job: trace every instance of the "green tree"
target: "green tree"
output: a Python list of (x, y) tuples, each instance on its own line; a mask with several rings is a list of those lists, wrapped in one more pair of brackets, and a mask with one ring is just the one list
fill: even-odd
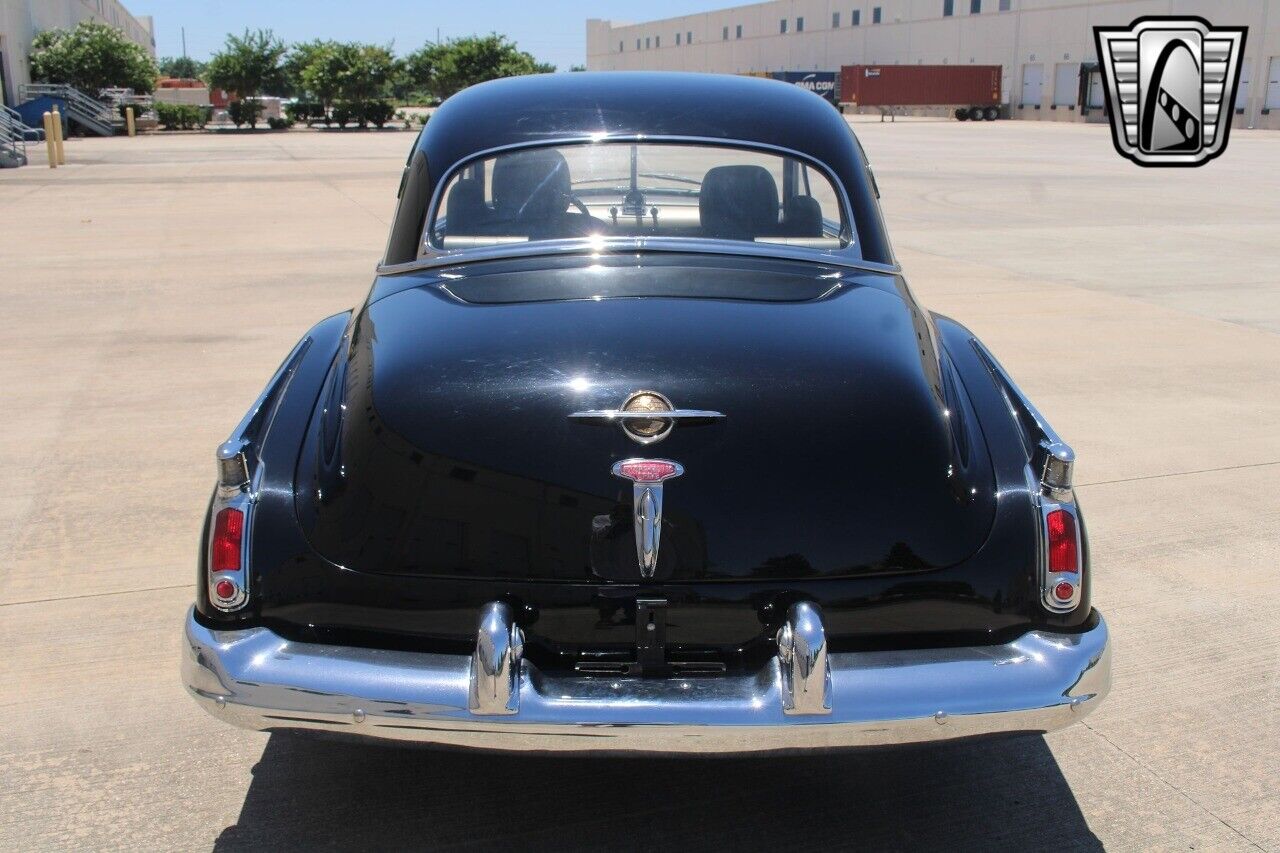
[(142, 47), (126, 39), (121, 31), (111, 26), (84, 20), (73, 29), (52, 29), (37, 34), (33, 40), (30, 55), (31, 78), (39, 82), (71, 85), (96, 97), (100, 89), (117, 87), (131, 88), (138, 93), (153, 92), (157, 75), (155, 63)]
[[(252, 32), (246, 29), (243, 36), (228, 35), (223, 50), (215, 54), (208, 63), (206, 77), (211, 86), (227, 90), (246, 101), (266, 92), (282, 91), (285, 86), (283, 58), (287, 52), (284, 43), (275, 37), (271, 30), (259, 30)], [(249, 117), (250, 127), (256, 127), (256, 110)]]
[(443, 98), (474, 84), (498, 78), (555, 71), (555, 65), (539, 62), (530, 54), (520, 50), (516, 44), (504, 36), (492, 33), (486, 36), (471, 36), (447, 41), (441, 44), (428, 44), (409, 56), (406, 61), (408, 73), (419, 87)]
[[(316, 39), (312, 41), (297, 43), (291, 46), (284, 63), (285, 86), (290, 96), (305, 99), (322, 100), (319, 94), (311, 89), (305, 77), (308, 68), (324, 59), (327, 53), (331, 52), (337, 43), (331, 40)], [(329, 100), (333, 97), (331, 92)]]
[(202, 79), (205, 69), (205, 64), (188, 57), (163, 57), (157, 63), (160, 76), (167, 77), (189, 79)]
[[(389, 46), (327, 42), (306, 45), (297, 58), (302, 89), (321, 103), (327, 110), (336, 101), (342, 101), (345, 114), (349, 114), (363, 127), (367, 126), (371, 105), (381, 101), (390, 93), (392, 86), (401, 75), (401, 63), (393, 55)], [(380, 110), (375, 113), (380, 116), (386, 110)]]
[(376, 45), (346, 44), (341, 49), (343, 64), (338, 80), (338, 91), (341, 98), (351, 104), (361, 127), (366, 127), (369, 105), (373, 102), (382, 100), (389, 92), (392, 82), (399, 70), (400, 64), (393, 55), (390, 48)]

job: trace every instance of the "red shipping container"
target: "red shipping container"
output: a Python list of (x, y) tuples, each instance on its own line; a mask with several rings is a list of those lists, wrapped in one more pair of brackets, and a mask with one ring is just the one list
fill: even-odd
[(858, 106), (886, 107), (907, 106), (995, 106), (1000, 104), (1001, 66), (995, 65), (851, 65), (841, 67), (840, 103)]

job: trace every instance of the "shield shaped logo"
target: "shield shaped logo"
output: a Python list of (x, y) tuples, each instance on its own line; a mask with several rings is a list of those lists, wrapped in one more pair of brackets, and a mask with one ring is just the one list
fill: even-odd
[(1224, 152), (1229, 135), (1247, 27), (1214, 27), (1199, 17), (1142, 17), (1127, 28), (1095, 27), (1094, 32), (1106, 90), (1113, 140), (1119, 154), (1142, 166), (1200, 166)]

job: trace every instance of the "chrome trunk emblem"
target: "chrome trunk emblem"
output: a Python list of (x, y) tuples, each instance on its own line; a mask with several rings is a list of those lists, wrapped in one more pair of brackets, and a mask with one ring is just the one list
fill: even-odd
[(676, 409), (668, 398), (656, 391), (640, 391), (630, 395), (618, 410), (590, 410), (571, 413), (569, 418), (598, 423), (620, 423), (625, 433), (636, 442), (647, 445), (664, 439), (673, 429), (677, 421), (684, 423), (704, 423), (725, 417), (721, 412), (706, 410)]
[(642, 578), (652, 578), (656, 570), (660, 540), (662, 509), (663, 481), (681, 476), (684, 472), (683, 466), (670, 460), (633, 458), (617, 462), (612, 468), (613, 475), (633, 481), (633, 506), (637, 556)]

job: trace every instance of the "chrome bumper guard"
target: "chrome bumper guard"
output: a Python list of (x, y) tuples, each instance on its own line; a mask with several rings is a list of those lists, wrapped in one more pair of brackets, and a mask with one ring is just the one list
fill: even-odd
[(187, 614), (182, 672), (186, 688), (207, 711), (229, 723), (256, 730), (308, 729), (473, 748), (519, 751), (726, 753), (889, 745), (1018, 732), (1047, 732), (1077, 721), (1099, 704), (1110, 687), (1110, 649), (1106, 623), (1076, 635), (1033, 631), (1003, 645), (899, 651), (828, 653), (820, 608), (804, 603), (793, 606), (778, 636), (779, 654), (757, 673), (729, 676), (652, 678), (547, 674), (522, 658), (523, 636), (508, 605), (495, 601), (481, 609), (476, 650), (471, 656), (381, 650), (292, 642), (264, 628), (225, 631), (206, 628)]

